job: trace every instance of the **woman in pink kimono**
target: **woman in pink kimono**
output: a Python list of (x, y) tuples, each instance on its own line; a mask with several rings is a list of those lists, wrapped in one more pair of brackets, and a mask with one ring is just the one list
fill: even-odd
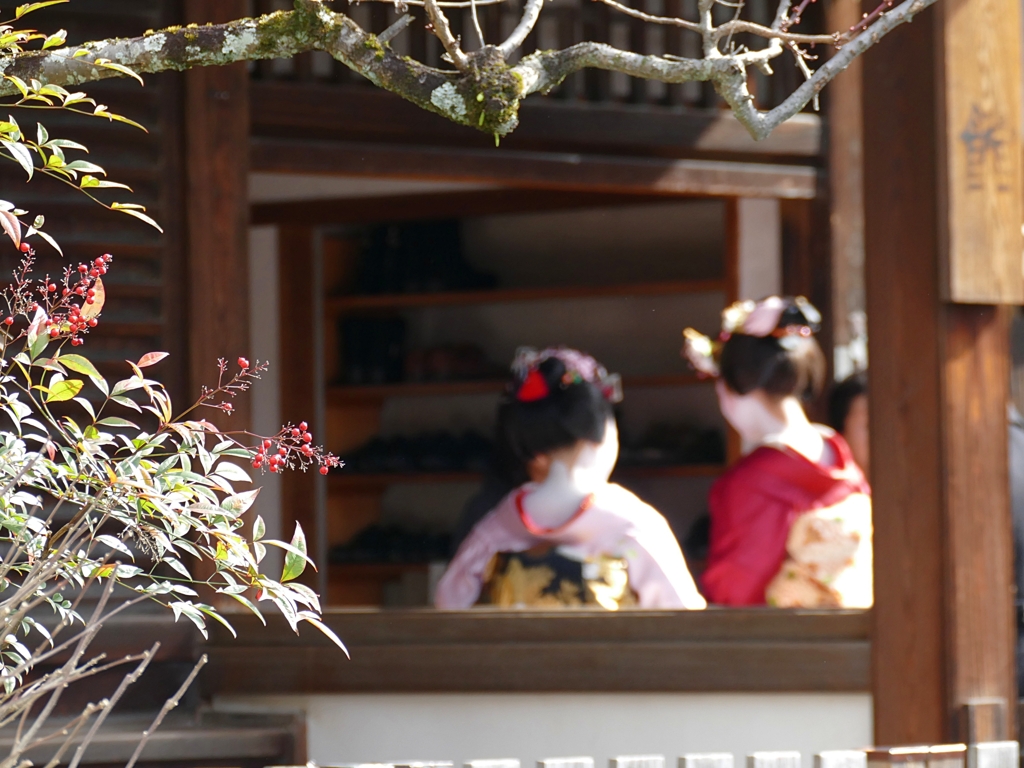
[(435, 604), (440, 609), (464, 609), (480, 603), (508, 607), (587, 607), (614, 610), (623, 607), (698, 609), (707, 605), (696, 589), (675, 537), (663, 516), (629, 491), (608, 481), (618, 456), (618, 434), (611, 404), (622, 398), (617, 376), (611, 376), (592, 358), (570, 349), (550, 349), (542, 351), (521, 350), (513, 364), (514, 380), (499, 413), (499, 437), (523, 465), (542, 466), (543, 481), (527, 483), (511, 493), (475, 527), (459, 549), (436, 589)]

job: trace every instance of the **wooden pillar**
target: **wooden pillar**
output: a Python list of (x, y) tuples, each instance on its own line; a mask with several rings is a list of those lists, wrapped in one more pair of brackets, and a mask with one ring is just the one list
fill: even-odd
[[(248, 73), (245, 63), (225, 67), (196, 69), (186, 72), (185, 105), (188, 241), (189, 395), (197, 398), (200, 386), (217, 383), (216, 359), (225, 357), (234, 371), (238, 357), (248, 355), (249, 342), (248, 277), (248, 178), (249, 122)], [(246, 16), (247, 0), (185, 0), (185, 19), (191, 23), (219, 23)], [(229, 419), (219, 419), (211, 409), (202, 414), (216, 423), (238, 430), (248, 427), (251, 408), (244, 395), (235, 401), (236, 413)]]
[[(863, 59), (857, 59), (831, 83), (826, 93), (828, 120), (828, 147), (831, 244), (831, 308), (827, 316), (832, 320), (832, 340), (835, 350), (834, 361), (837, 379), (847, 375), (851, 364), (849, 346), (858, 336), (852, 316), (865, 311), (864, 278), (863, 125), (862, 111)], [(831, 0), (826, 6), (827, 28), (833, 30), (849, 29), (861, 18), (860, 0)]]
[[(280, 226), (278, 232), (280, 333), (281, 345), (277, 363), (280, 367), (280, 415), (283, 423), (315, 423), (316, 388), (322, 383), (316, 381), (316, 336), (313, 331), (316, 323), (325, 321), (315, 311), (314, 291), (322, 289), (316, 283), (314, 275), (314, 230), (308, 227)], [(321, 556), (322, 548), (318, 540), (316, 484), (322, 479), (317, 471), (283, 473), (282, 478), (282, 534), (287, 540), (291, 537), (296, 523), (300, 524), (307, 538), (308, 551), (316, 554), (318, 567), (325, 570), (328, 566)], [(303, 579), (312, 586), (316, 586), (316, 572), (307, 568)], [(316, 442), (321, 443), (327, 436), (316, 433)]]
[[(1007, 469), (1008, 329), (1006, 305), (1022, 300), (1020, 220), (1021, 208), (1019, 10), (1015, 0), (954, 0), (934, 6), (871, 50), (864, 58), (864, 100), (866, 288), (870, 339), (872, 475), (875, 516), (875, 598), (873, 646), (873, 679), (876, 744), (937, 743), (986, 731), (987, 737), (1012, 735), (1011, 704), (1015, 699), (1011, 532)], [(996, 711), (987, 726), (962, 715)], [(981, 697), (1002, 701), (996, 708), (972, 706)]]

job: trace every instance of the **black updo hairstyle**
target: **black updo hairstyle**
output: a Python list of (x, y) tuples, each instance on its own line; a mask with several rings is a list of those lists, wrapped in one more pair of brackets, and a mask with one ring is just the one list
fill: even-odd
[(513, 461), (522, 469), (528, 461), (539, 455), (574, 445), (581, 440), (599, 443), (604, 440), (608, 421), (613, 415), (613, 408), (600, 385), (571, 375), (564, 361), (552, 355), (540, 362), (535, 369), (547, 387), (547, 397), (525, 401), (519, 396), (528, 372), (520, 372), (499, 407), (498, 419), (499, 455), (501, 463), (507, 465)]
[(818, 398), (824, 386), (827, 368), (825, 357), (813, 335), (820, 327), (820, 314), (804, 300), (785, 299), (786, 305), (777, 327), (780, 333), (763, 337), (734, 333), (725, 342), (720, 353), (719, 364), (720, 376), (731, 390), (740, 395), (745, 395), (760, 389), (769, 395), (780, 398), (794, 396), (806, 402)]

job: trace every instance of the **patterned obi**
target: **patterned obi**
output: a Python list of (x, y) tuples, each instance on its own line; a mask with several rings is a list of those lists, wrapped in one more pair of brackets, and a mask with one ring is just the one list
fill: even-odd
[(627, 564), (625, 559), (607, 556), (579, 559), (562, 549), (549, 545), (542, 545), (523, 552), (501, 552), (493, 556), (484, 573), (484, 582), (478, 604), (512, 608), (601, 608), (612, 611), (637, 604), (637, 599), (629, 584)]

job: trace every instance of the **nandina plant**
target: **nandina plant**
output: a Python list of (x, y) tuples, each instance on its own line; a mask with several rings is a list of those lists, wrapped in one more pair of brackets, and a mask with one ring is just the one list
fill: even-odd
[[(67, 686), (111, 665), (87, 653), (89, 644), (105, 621), (142, 601), (158, 602), (205, 633), (210, 619), (231, 628), (216, 602), (233, 600), (262, 618), (259, 603), (272, 605), (296, 630), (302, 621), (314, 625), (343, 648), (337, 637), (322, 623), (318, 595), (296, 580), (309, 562), (303, 532), (298, 525), (290, 542), (266, 539), (264, 520), (242, 521), (258, 494), (246, 468), (277, 473), (289, 469), (327, 471), (341, 462), (315, 445), (306, 423), (284, 425), (276, 435), (224, 431), (202, 417), (205, 409), (233, 412), (232, 400), (251, 386), (268, 367), (259, 361), (219, 362), (217, 383), (203, 389), (197, 401), (177, 415), (165, 388), (145, 371), (167, 356), (157, 351), (126, 363), (126, 377), (110, 383), (87, 357), (75, 352), (101, 320), (105, 294), (102, 278), (114, 264), (111, 255), (98, 255), (93, 262), (67, 267), (60, 276), (32, 279), (35, 255), (14, 218), (7, 232), (22, 254), (10, 285), (0, 292), (0, 568), (0, 726), (21, 720), (11, 753), (0, 765), (13, 766), (42, 739), (41, 728)], [(118, 662), (136, 665), (113, 697), (91, 704), (66, 730), (62, 753), (88, 721), (90, 739), (127, 686), (139, 677), (155, 649)], [(284, 550), (282, 573), (271, 577), (262, 569), (269, 546)], [(71, 654), (56, 670), (42, 673), (40, 667)]]

